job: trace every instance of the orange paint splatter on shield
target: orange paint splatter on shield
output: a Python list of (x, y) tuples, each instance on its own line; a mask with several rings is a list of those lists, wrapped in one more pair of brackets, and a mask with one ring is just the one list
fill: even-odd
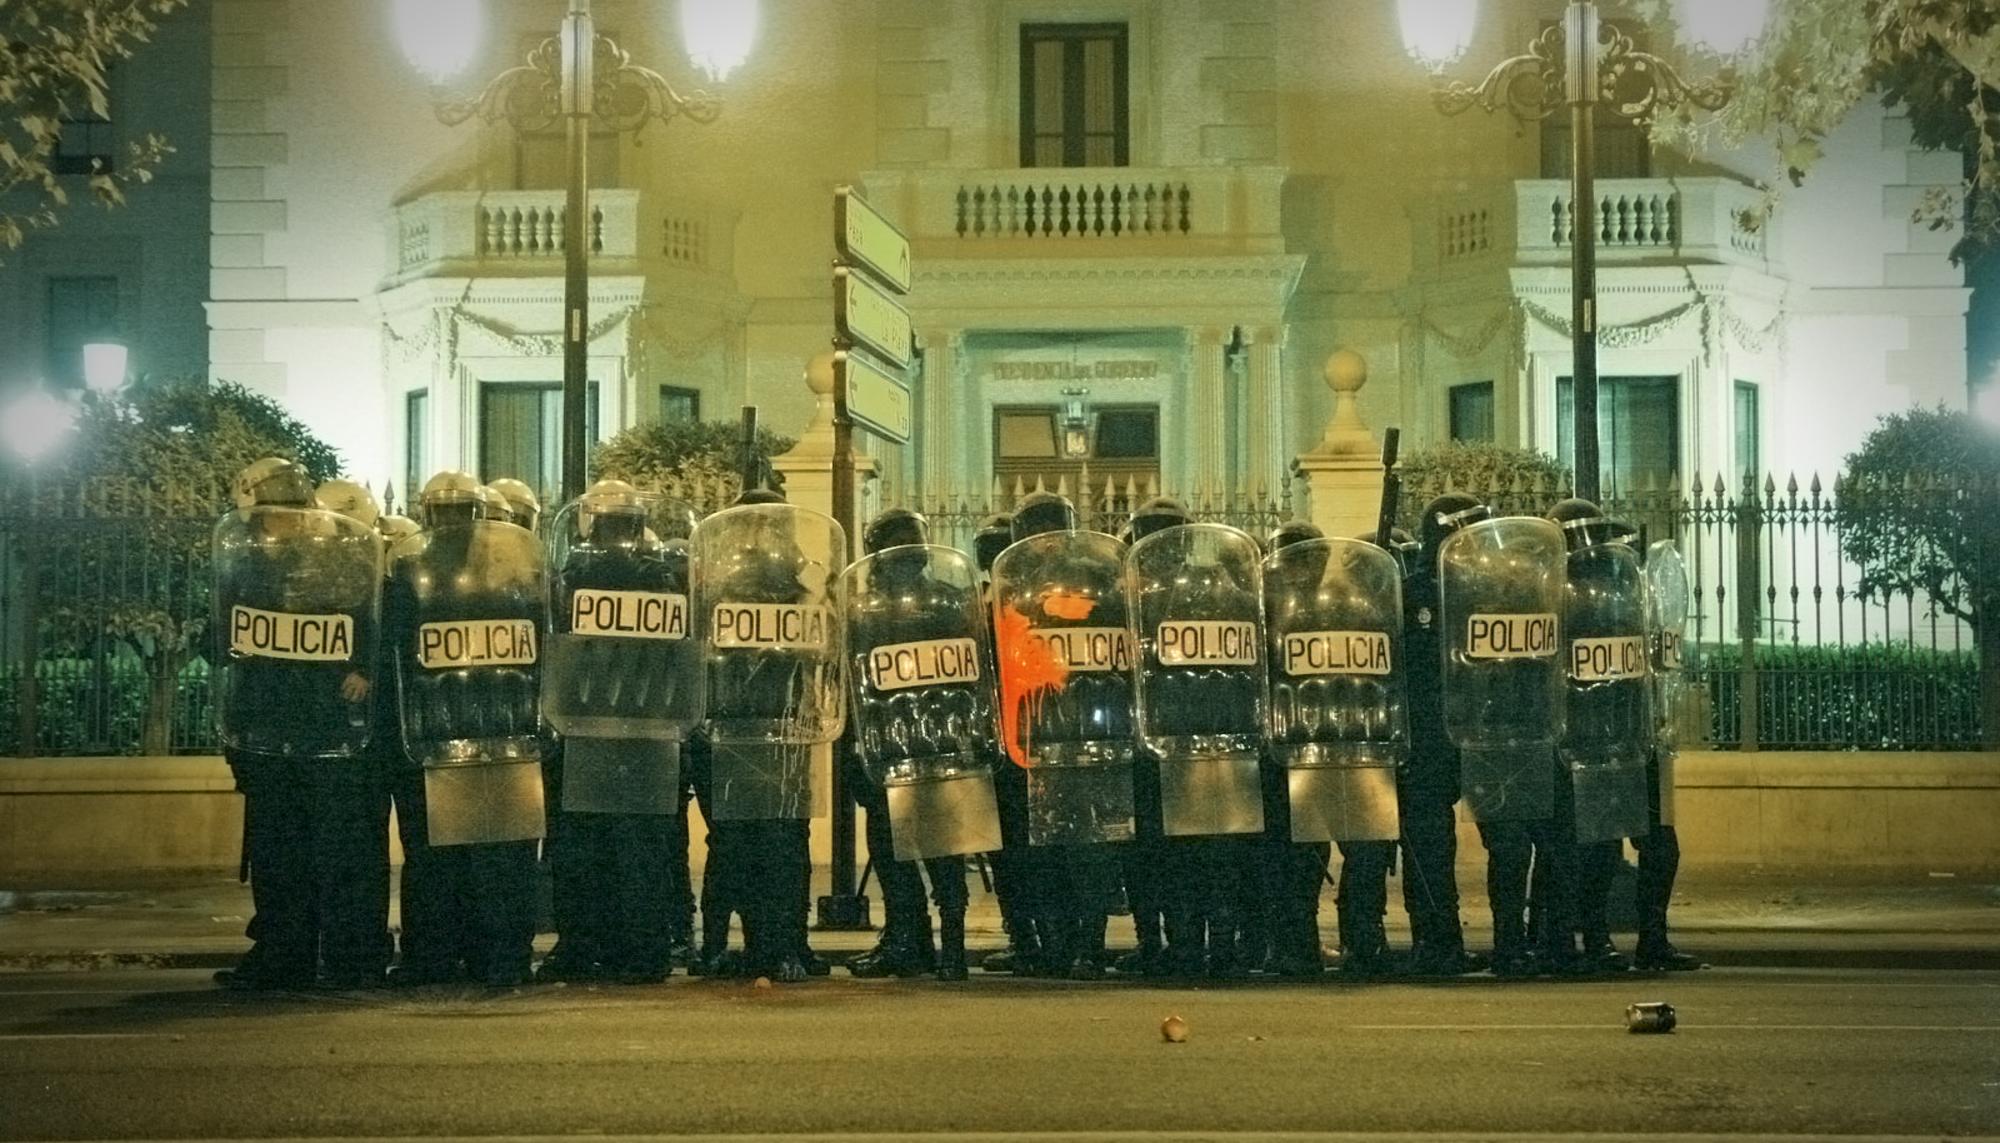
[(997, 606), (995, 635), (1000, 691), (1001, 736), (1004, 747), (1015, 764), (1025, 769), (1032, 765), (1029, 756), (1029, 728), (1042, 700), (1050, 693), (1062, 688), (1070, 672), (1046, 642), (1034, 638), (1029, 618), (1011, 606)]
[(1043, 610), (1052, 617), (1072, 621), (1080, 621), (1090, 618), (1098, 603), (1093, 597), (1058, 591), (1050, 591), (1043, 596), (1042, 602)]

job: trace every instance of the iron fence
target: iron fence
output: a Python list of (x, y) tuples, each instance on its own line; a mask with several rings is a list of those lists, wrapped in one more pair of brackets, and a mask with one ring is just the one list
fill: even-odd
[[(1719, 480), (1636, 488), (1606, 502), (1606, 511), (1637, 526), (1648, 540), (1672, 539), (1688, 561), (1694, 594), (1687, 639), (1691, 685), (1678, 716), (1684, 742), (1726, 749), (1979, 749), (2000, 698), (2000, 620), (1981, 622), (2000, 606), (2000, 511), (2000, 488), (1929, 482), (1827, 482), (1765, 479), (1739, 491)], [(0, 485), (0, 756), (214, 752), (208, 650), (211, 576), (209, 540), (225, 489), (154, 489), (131, 481), (93, 481), (81, 486)], [(980, 522), (1034, 489), (1020, 485), (909, 498), (931, 519), (935, 541), (969, 550)], [(1260, 536), (1296, 513), (1290, 491), (1250, 494), (1217, 491), (1186, 498), (1197, 519), (1228, 523)], [(1072, 497), (1086, 527), (1115, 533), (1135, 507), (1160, 491), (1154, 482), (1094, 480), (1049, 489)], [(1502, 512), (1540, 513), (1569, 490), (1550, 479), (1475, 491)], [(728, 487), (672, 488), (706, 511), (726, 501)], [(1884, 518), (1912, 522), (1885, 547), (1879, 540)], [(1410, 489), (1405, 501), (1419, 504), (1437, 489)]]

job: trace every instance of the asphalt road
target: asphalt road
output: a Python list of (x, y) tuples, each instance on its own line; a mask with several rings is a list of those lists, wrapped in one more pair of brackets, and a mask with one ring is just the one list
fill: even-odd
[[(891, 1132), (996, 1134), (1170, 1132), (1250, 1138), (1281, 1132), (1583, 1134), (1631, 1133), (2000, 1135), (2000, 972), (1723, 969), (1690, 976), (1586, 982), (1252, 985), (1190, 989), (978, 979), (963, 985), (834, 979), (775, 989), (677, 979), (656, 988), (542, 988), (495, 995), (466, 991), (289, 996), (223, 995), (196, 972), (143, 971), (0, 976), (0, 1138), (191, 1138), (755, 1133), (857, 1137)], [(1668, 999), (1682, 1019), (1672, 1036), (1628, 1035), (1622, 1021), (1628, 1001)], [(1175, 1013), (1190, 1025), (1186, 1044), (1163, 1043), (1159, 1023)]]

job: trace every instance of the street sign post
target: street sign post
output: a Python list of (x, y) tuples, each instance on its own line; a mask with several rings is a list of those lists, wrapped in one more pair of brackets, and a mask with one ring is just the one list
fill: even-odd
[[(907, 370), (914, 356), (910, 313), (895, 299), (909, 293), (913, 282), (910, 243), (903, 233), (848, 186), (834, 192), (834, 242), (837, 255), (833, 277), (835, 318), (833, 512), (848, 537), (856, 537), (853, 432), (856, 422), (892, 443), (908, 444), (913, 426)], [(867, 899), (859, 895), (856, 874), (855, 802), (846, 785), (853, 768), (837, 758), (832, 774), (832, 891), (818, 901), (818, 926), (823, 929), (870, 929)], [(846, 738), (835, 745), (838, 752), (852, 750)]]

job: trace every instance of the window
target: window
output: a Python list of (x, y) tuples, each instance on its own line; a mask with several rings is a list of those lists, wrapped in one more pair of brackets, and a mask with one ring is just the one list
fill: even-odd
[(405, 443), (405, 470), (402, 500), (405, 505), (413, 504), (430, 474), (429, 447), (429, 394), (427, 390), (417, 390), (406, 393), (404, 415)]
[(1021, 26), (1021, 163), (1023, 167), (1104, 167), (1129, 165), (1128, 29), (1124, 24), (1036, 24)]
[(1738, 380), (1734, 387), (1734, 432), (1736, 464), (1741, 472), (1755, 476), (1762, 473), (1760, 401), (1760, 389), (1755, 383)]
[(56, 174), (86, 175), (94, 173), (107, 173), (113, 170), (116, 151), (116, 132), (109, 118), (94, 114), (87, 107), (62, 120), (55, 150), (50, 161), (51, 168)]
[[(1651, 176), (1651, 152), (1647, 129), (1617, 115), (1615, 106), (1642, 98), (1652, 81), (1650, 74), (1628, 71), (1618, 76), (1596, 107), (1593, 137), (1595, 155), (1594, 172), (1598, 178), (1645, 178)], [(1541, 123), (1541, 177), (1545, 179), (1567, 179), (1571, 177), (1571, 115), (1566, 105)], [(1647, 38), (1644, 29), (1622, 21), (1603, 21), (1631, 39), (1639, 50), (1647, 50)]]
[[(486, 481), (510, 476), (527, 482), (545, 502), (559, 501), (561, 485), (562, 385), (553, 383), (485, 383), (480, 388), (480, 477)], [(586, 439), (592, 441), (598, 439), (598, 384), (592, 381), (588, 388), (586, 407)]]
[(1495, 440), (1494, 407), (1494, 385), (1491, 381), (1455, 385), (1449, 389), (1449, 436), (1452, 441), (1489, 442)]
[[(1673, 377), (1602, 377), (1598, 389), (1599, 460), (1605, 497), (1627, 493), (1644, 481), (1663, 485), (1680, 471), (1678, 379)], [(1557, 457), (1564, 465), (1574, 466), (1575, 409), (1572, 378), (1561, 377), (1557, 389)]]
[(659, 419), (663, 422), (696, 422), (700, 420), (700, 393), (697, 389), (662, 385), (659, 391)]
[(996, 414), (996, 455), (1003, 459), (1041, 459), (1057, 457), (1055, 414), (1050, 410), (1002, 411)]
[(1154, 460), (1158, 454), (1158, 415), (1155, 409), (1102, 409), (1097, 416), (1096, 437), (1093, 455), (1101, 459), (1130, 460)]
[(47, 350), (46, 375), (52, 382), (79, 387), (83, 384), (82, 349), (86, 343), (115, 335), (118, 331), (118, 278), (109, 275), (48, 278)]

